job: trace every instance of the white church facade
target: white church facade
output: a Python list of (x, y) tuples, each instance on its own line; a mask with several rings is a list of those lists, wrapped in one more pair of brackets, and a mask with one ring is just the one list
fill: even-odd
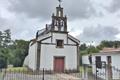
[(52, 17), (52, 21), (50, 25), (46, 24), (46, 27), (44, 29), (37, 31), (36, 36), (36, 38), (30, 41), (29, 48), (29, 52), (27, 58), (26, 58), (28, 62), (27, 65), (29, 69), (34, 70), (42, 70), (44, 67), (44, 69), (49, 71), (50, 70), (58, 72), (71, 71), (79, 71), (79, 64), (80, 62), (79, 57), (80, 52), (79, 51), (79, 43), (81, 42), (72, 36), (68, 34), (67, 27), (67, 17), (63, 15), (63, 9), (60, 4), (57, 8), (56, 6), (56, 12), (55, 16), (53, 13)]

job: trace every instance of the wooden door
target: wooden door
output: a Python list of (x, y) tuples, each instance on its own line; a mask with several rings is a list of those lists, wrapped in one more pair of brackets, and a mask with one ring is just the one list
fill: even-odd
[(64, 57), (55, 57), (54, 60), (54, 71), (57, 72), (64, 72)]

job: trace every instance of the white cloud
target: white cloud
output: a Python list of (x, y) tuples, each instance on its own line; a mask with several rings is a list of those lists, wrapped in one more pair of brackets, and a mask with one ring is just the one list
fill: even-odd
[[(90, 41), (90, 40), (93, 41), (93, 40), (100, 41), (104, 39), (109, 39), (113, 40), (113, 38), (118, 39), (120, 39), (120, 35), (119, 37), (120, 31), (120, 18), (119, 20), (120, 15), (120, 11), (119, 0), (76, 0), (78, 1), (70, 0), (64, 0), (63, 3), (65, 14), (69, 15), (68, 16), (68, 29), (71, 35), (79, 37), (77, 36), (80, 35), (79, 38), (81, 42), (81, 40)], [(35, 34), (37, 30), (42, 28), (46, 26), (44, 25), (49, 22), (50, 24), (51, 16), (52, 12), (55, 12), (55, 7), (58, 5), (57, 0), (51, 0), (53, 1), (45, 0), (0, 0), (0, 30), (4, 30), (8, 28), (10, 28), (12, 32), (12, 38), (15, 39), (24, 39), (28, 40), (35, 37)], [(102, 30), (107, 32), (109, 34), (107, 35), (106, 33), (102, 34), (101, 33), (95, 34), (96, 33), (95, 31), (102, 31)], [(86, 37), (86, 32), (83, 31), (88, 31), (87, 33), (91, 34), (90, 37)], [(95, 35), (99, 35), (100, 36), (97, 40), (95, 36)], [(108, 36), (110, 33), (110, 31), (112, 36), (109, 38)], [(113, 33), (116, 31), (118, 33)], [(100, 28), (97, 26), (100, 25)], [(113, 29), (113, 32), (110, 30)], [(98, 28), (93, 28), (95, 27), (97, 27)], [(91, 29), (94, 29), (94, 32), (93, 30)], [(91, 32), (93, 33), (88, 33)]]
[[(14, 0), (11, 0), (11, 7), (10, 5), (9, 10), (18, 13), (16, 14), (20, 13), (24, 13), (30, 17), (33, 18), (37, 18), (35, 17), (39, 18), (38, 17), (42, 19), (46, 19), (45, 20), (50, 18), (50, 16), (55, 9), (57, 2), (57, 0), (51, 0), (53, 1), (45, 0), (16, 0), (18, 1)], [(63, 5), (65, 9), (66, 12), (64, 12), (70, 16), (70, 18), (74, 19), (77, 18), (86, 18), (90, 17), (90, 16), (95, 14), (95, 12), (92, 6), (90, 1), (88, 0), (80, 0), (76, 1), (72, 0), (71, 1), (67, 0), (65, 0)], [(73, 6), (74, 4), (74, 8)]]
[(83, 42), (88, 42), (93, 41), (94, 42), (98, 42), (102, 40), (116, 40), (117, 39), (116, 36), (117, 35), (119, 34), (119, 30), (118, 29), (111, 26), (103, 26), (99, 25), (97, 26), (93, 26), (84, 28), (83, 33), (82, 34), (78, 36), (81, 40)]

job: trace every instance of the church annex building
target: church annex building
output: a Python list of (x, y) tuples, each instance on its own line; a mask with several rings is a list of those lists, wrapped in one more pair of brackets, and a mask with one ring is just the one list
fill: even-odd
[(28, 67), (28, 68), (34, 71), (37, 70), (42, 70), (43, 68), (48, 71), (51, 70), (56, 72), (73, 71), (79, 71), (79, 43), (81, 42), (72, 36), (68, 34), (67, 27), (67, 18), (63, 13), (63, 9), (60, 4), (57, 8), (56, 6), (56, 14), (52, 14), (52, 21), (50, 25), (46, 24), (46, 27), (44, 29), (37, 31), (36, 36), (36, 38), (30, 41), (29, 48), (29, 53), (26, 59), (29, 62), (26, 64)]

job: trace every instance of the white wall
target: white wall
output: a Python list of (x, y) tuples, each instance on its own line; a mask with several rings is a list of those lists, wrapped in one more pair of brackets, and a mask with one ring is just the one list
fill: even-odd
[(61, 33), (53, 33), (53, 42), (51, 43), (56, 43), (56, 39), (60, 39), (64, 40), (64, 44), (67, 44), (67, 34)]
[(42, 43), (50, 43), (51, 41), (51, 37), (47, 39), (42, 41)]
[(69, 39), (68, 40), (68, 44), (75, 44), (76, 46), (76, 43)]
[[(44, 43), (44, 42), (51, 43), (51, 39), (50, 38), (44, 41), (41, 42), (44, 44), (41, 44), (41, 57), (40, 64), (40, 68), (45, 68), (49, 70), (53, 70), (54, 63), (53, 62), (54, 56), (65, 56), (65, 69), (77, 69), (77, 46), (65, 45), (64, 46), (64, 48), (56, 48), (56, 39), (64, 40), (64, 44), (68, 44), (67, 43), (67, 38), (68, 40), (67, 35), (68, 34), (62, 33), (52, 33), (53, 37), (52, 35), (52, 43), (54, 43), (54, 45), (50, 44), (49, 45), (45, 44)], [(71, 43), (69, 40), (69, 44), (74, 44), (72, 43), (76, 44), (75, 43), (71, 41)]]
[(82, 64), (90, 64), (89, 59), (89, 55), (84, 55), (86, 56), (82, 56)]
[[(119, 69), (120, 70), (120, 54), (116, 54), (118, 55), (112, 55), (112, 66), (116, 68), (117, 69)], [(114, 68), (112, 68), (113, 78), (116, 79), (120, 79), (120, 76), (119, 71), (115, 70), (114, 69)]]
[(51, 35), (51, 33), (47, 33), (49, 34), (45, 34), (41, 36), (39, 36), (37, 41), (39, 41), (47, 37), (50, 37)]
[(63, 47), (65, 48), (56, 48), (56, 45), (50, 45), (42, 44), (41, 47), (41, 57), (42, 55), (40, 62), (40, 68), (44, 68), (50, 70), (48, 69), (53, 70), (53, 62), (54, 56), (65, 56), (65, 69), (77, 69), (77, 47), (75, 46), (67, 46), (67, 45)]
[(31, 69), (35, 70), (36, 68), (36, 60), (37, 62), (36, 58), (37, 59), (36, 57), (37, 53), (36, 55), (37, 51), (37, 43), (33, 44), (33, 45), (29, 47), (29, 55), (28, 53), (29, 59), (29, 63), (28, 67)]
[[(44, 68), (48, 70), (53, 70), (54, 62), (53, 63), (54, 56), (64, 56), (65, 58), (65, 69), (73, 69), (77, 70), (77, 46), (75, 45), (76, 43), (72, 41), (69, 40), (69, 42), (68, 41), (67, 34), (65, 33), (49, 33), (43, 36), (39, 37), (37, 41), (39, 41), (49, 36), (50, 38), (49, 38), (42, 41), (40, 55), (40, 69)], [(37, 43), (35, 43), (35, 44), (29, 47), (29, 67), (34, 70), (36, 69), (37, 55)], [(67, 44), (67, 41), (68, 43), (69, 44), (73, 44), (72, 45), (64, 45), (64, 48), (56, 48), (56, 39), (64, 40), (64, 44)], [(52, 39), (52, 44), (50, 44), (51, 42)], [(51, 37), (50, 37), (50, 36), (53, 36)]]
[[(120, 54), (110, 54), (110, 55), (95, 55), (95, 56), (93, 56), (93, 61), (94, 62), (92, 68), (93, 68), (93, 72), (95, 74), (96, 72), (95, 70), (96, 70), (96, 67), (95, 67), (95, 56), (101, 56), (101, 60), (104, 61), (107, 63), (107, 56), (111, 56), (112, 59), (112, 64), (111, 65), (112, 65), (112, 73), (113, 74), (112, 77), (113, 77), (113, 79), (119, 79), (119, 72), (113, 69), (113, 67), (118, 68), (120, 70)], [(100, 73), (105, 73), (105, 68), (102, 68), (102, 69), (98, 69), (98, 74), (100, 74)], [(106, 73), (106, 75), (103, 76), (103, 75), (98, 75), (99, 77), (104, 78), (107, 77), (107, 73)], [(109, 54), (109, 53), (108, 53)], [(106, 70), (107, 70), (107, 69)], [(107, 71), (106, 71), (107, 72)]]
[(114, 66), (120, 69), (120, 54), (116, 54), (118, 55), (112, 55), (112, 66)]

